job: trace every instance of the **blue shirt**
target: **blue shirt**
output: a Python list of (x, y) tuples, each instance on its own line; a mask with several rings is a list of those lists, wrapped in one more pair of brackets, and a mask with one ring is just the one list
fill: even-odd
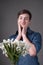
[[(26, 34), (27, 38), (31, 41), (29, 42), (33, 42), (31, 43), (34, 44), (36, 48), (37, 53), (40, 51), (41, 47), (41, 43), (42, 41), (41, 36), (39, 32), (36, 32), (32, 31), (28, 26)], [(18, 65), (39, 65), (37, 54), (35, 55), (37, 56), (30, 56), (28, 53), (25, 57), (21, 56), (20, 56), (18, 61), (17, 64)], [(18, 30), (15, 34), (10, 36), (10, 39), (14, 38), (14, 40), (15, 40), (18, 34)], [(24, 40), (22, 38), (19, 40)]]

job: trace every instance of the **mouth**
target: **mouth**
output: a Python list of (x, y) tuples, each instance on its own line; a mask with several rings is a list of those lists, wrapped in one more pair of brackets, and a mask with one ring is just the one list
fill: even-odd
[(23, 23), (21, 24), (24, 25), (27, 23), (25, 22)]

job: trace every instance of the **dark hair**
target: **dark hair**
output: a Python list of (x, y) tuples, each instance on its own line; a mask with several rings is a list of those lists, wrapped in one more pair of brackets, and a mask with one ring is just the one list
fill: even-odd
[(31, 12), (28, 10), (24, 9), (20, 11), (19, 10), (17, 17), (18, 19), (21, 14), (25, 14), (25, 13), (29, 15), (29, 19), (31, 20), (32, 16)]

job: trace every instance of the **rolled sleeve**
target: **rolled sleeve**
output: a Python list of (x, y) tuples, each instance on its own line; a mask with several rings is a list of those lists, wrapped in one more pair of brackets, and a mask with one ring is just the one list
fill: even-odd
[(34, 35), (33, 42), (36, 48), (36, 49), (37, 54), (40, 50), (42, 45), (42, 41), (41, 34), (39, 33), (37, 33)]

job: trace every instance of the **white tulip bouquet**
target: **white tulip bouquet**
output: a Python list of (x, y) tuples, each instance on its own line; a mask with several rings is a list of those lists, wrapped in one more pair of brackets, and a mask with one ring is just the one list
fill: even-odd
[(5, 40), (5, 38), (1, 44), (0, 42), (0, 49), (2, 49), (3, 53), (4, 55), (5, 53), (5, 56), (9, 58), (14, 65), (16, 65), (16, 64), (18, 60), (20, 55), (23, 55), (25, 57), (26, 54), (28, 53), (27, 50), (25, 43), (22, 41), (15, 40), (11, 39), (12, 40), (9, 39)]

